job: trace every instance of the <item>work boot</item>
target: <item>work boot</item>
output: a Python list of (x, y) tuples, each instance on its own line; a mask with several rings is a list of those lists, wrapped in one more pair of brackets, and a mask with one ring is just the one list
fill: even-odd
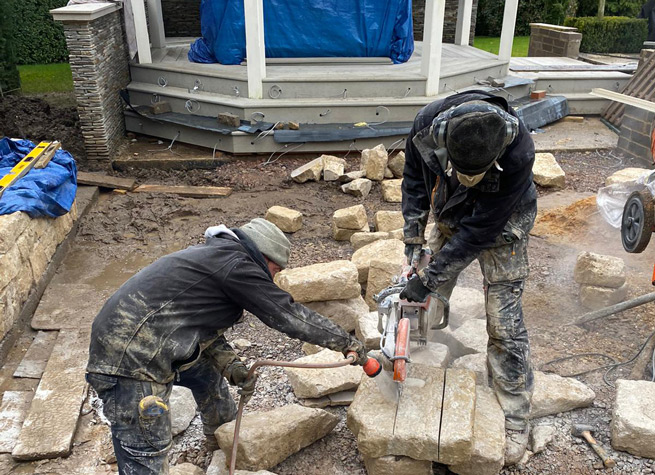
[(216, 437), (212, 434), (210, 435), (205, 435), (206, 438), (205, 445), (209, 453), (211, 453), (217, 450), (220, 448), (217, 441)]
[(524, 456), (528, 444), (529, 436), (529, 424), (524, 430), (518, 430), (506, 429), (505, 466), (509, 466), (517, 464)]

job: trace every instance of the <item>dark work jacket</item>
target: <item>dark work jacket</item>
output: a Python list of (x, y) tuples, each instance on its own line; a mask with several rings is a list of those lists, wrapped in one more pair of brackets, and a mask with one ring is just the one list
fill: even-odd
[(498, 160), (502, 172), (493, 166), (486, 174), (482, 181), (470, 189), (458, 183), (454, 169), (450, 178), (445, 172), (447, 165), (445, 160), (440, 160), (434, 152), (437, 147), (429, 133), (433, 119), (443, 111), (469, 101), (493, 98), (491, 102), (502, 107), (516, 117), (515, 111), (508, 106), (506, 100), (483, 91), (471, 91), (453, 95), (429, 104), (419, 112), (407, 140), (405, 165), (402, 188), (402, 209), (405, 221), (404, 238), (407, 244), (424, 244), (424, 231), (431, 209), (441, 229), (447, 229), (450, 235), (447, 243), (434, 257), (425, 274), (424, 282), (432, 289), (456, 276), (484, 250), (493, 247), (514, 212), (523, 207), (527, 208), (536, 206), (536, 190), (533, 183), (534, 144), (525, 126), (521, 120), (518, 135)]
[(655, 41), (655, 0), (650, 0), (643, 5), (638, 18), (644, 18), (648, 20), (648, 32), (647, 41)]
[(272, 279), (263, 256), (248, 237), (237, 229), (238, 239), (224, 234), (208, 239), (205, 243), (162, 257), (133, 276), (108, 300), (93, 322), (87, 372), (119, 376), (165, 384), (174, 379), (176, 373), (193, 365), (203, 350), (211, 351), (213, 345), (224, 346), (223, 332), (239, 320), (245, 308), (267, 325), (292, 337), (338, 351), (346, 349), (352, 342), (350, 335), (326, 318), (293, 301), (291, 295), (277, 287)]

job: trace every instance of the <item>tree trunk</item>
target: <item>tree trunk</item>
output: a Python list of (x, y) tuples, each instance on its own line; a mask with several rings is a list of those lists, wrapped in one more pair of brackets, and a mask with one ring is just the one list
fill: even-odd
[(599, 0), (599, 3), (597, 16), (599, 19), (603, 19), (604, 17), (604, 13), (606, 0)]

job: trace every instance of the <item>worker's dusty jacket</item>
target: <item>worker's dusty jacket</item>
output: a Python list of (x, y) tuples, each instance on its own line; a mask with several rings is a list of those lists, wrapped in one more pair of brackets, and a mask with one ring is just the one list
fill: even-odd
[(263, 256), (246, 235), (238, 229), (234, 231), (239, 239), (225, 234), (207, 239), (206, 243), (194, 246), (161, 258), (132, 277), (108, 300), (93, 322), (87, 372), (115, 375), (165, 384), (174, 379), (176, 373), (190, 367), (204, 349), (210, 356), (228, 346), (221, 334), (240, 319), (245, 308), (267, 325), (292, 337), (339, 351), (346, 349), (352, 342), (350, 335), (321, 315), (293, 301), (291, 295), (277, 287), (274, 283)]
[(468, 101), (493, 98), (493, 102), (515, 116), (515, 111), (509, 107), (505, 100), (482, 91), (473, 91), (454, 95), (430, 104), (419, 111), (407, 141), (406, 156), (402, 188), (402, 210), (405, 221), (404, 232), (405, 244), (424, 244), (424, 231), (431, 208), (441, 230), (448, 232), (448, 241), (435, 257), (425, 273), (424, 282), (432, 289), (456, 276), (484, 250), (493, 247), (503, 231), (520, 234), (521, 230), (512, 228), (510, 217), (516, 212), (536, 206), (536, 190), (533, 184), (534, 145), (529, 133), (521, 120), (518, 135), (498, 160), (501, 171), (494, 166), (486, 173), (482, 181), (473, 187), (467, 188), (459, 183), (454, 172), (449, 177), (446, 173), (447, 163), (445, 159), (440, 160), (434, 152), (437, 147), (430, 134), (430, 127), (434, 118), (443, 111)]

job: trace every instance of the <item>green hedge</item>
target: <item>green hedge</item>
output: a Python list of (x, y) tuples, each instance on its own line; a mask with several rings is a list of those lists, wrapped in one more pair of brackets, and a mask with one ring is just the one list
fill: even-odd
[[(515, 36), (528, 36), (530, 32), (529, 24), (537, 22), (556, 24), (562, 24), (567, 14), (572, 14), (575, 0), (527, 0), (519, 2)], [(476, 35), (485, 36), (497, 36), (501, 34), (505, 0), (479, 0), (477, 12), (476, 27)]]
[(581, 17), (577, 18), (568, 18), (564, 21), (566, 26), (577, 27), (582, 36), (580, 51), (590, 53), (638, 53), (647, 37), (648, 31), (647, 20), (624, 17), (605, 17), (601, 20), (596, 17)]
[(52, 9), (67, 5), (67, 0), (17, 0), (14, 5), (16, 22), (15, 41), (18, 64), (39, 64), (68, 62), (68, 54), (62, 25), (54, 21), (49, 12)]
[(20, 88), (20, 82), (19, 73), (16, 64), (15, 51), (13, 43), (14, 31), (14, 27), (13, 8), (14, 0), (0, 0), (0, 88), (4, 91), (14, 90)]

